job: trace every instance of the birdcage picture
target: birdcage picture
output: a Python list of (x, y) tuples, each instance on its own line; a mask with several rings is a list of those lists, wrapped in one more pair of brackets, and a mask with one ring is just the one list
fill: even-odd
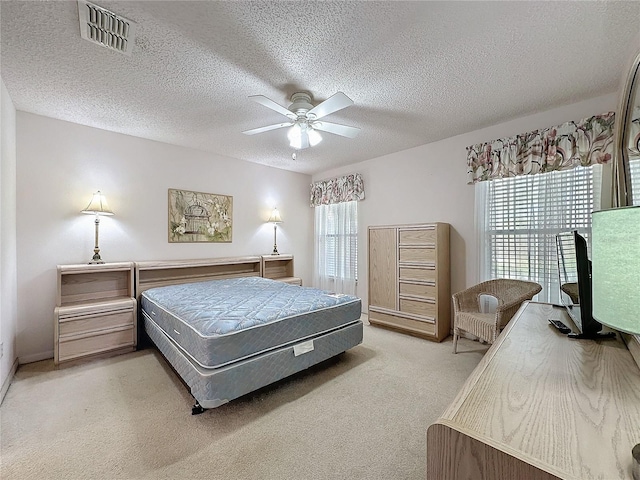
[(185, 223), (185, 234), (196, 234), (205, 232), (210, 220), (209, 213), (205, 207), (199, 204), (187, 205), (184, 213)]
[(232, 212), (233, 200), (232, 196), (173, 189), (169, 189), (168, 226), (168, 239), (170, 243), (205, 242), (232, 242)]

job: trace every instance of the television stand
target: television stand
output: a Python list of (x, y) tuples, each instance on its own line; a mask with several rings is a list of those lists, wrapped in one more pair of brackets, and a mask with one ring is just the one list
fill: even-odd
[(597, 332), (589, 334), (577, 333), (574, 332), (567, 335), (569, 338), (576, 339), (589, 339), (593, 340), (606, 339), (615, 339), (617, 335), (613, 332)]
[(573, 327), (565, 309), (538, 302), (525, 302), (490, 348), (441, 417), (427, 431), (426, 466), (428, 480), (493, 480), (516, 479), (539, 480), (579, 479), (584, 480), (611, 479), (632, 480), (633, 448), (640, 440), (640, 370), (621, 339), (598, 342), (569, 341), (548, 324), (548, 318), (556, 318)]

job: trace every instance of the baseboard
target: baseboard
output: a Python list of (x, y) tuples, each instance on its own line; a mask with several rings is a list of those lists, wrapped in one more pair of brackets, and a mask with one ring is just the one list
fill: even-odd
[(50, 351), (42, 352), (35, 354), (28, 355), (19, 357), (19, 364), (25, 364), (53, 358), (54, 354), (53, 350)]
[(13, 364), (7, 377), (3, 383), (0, 392), (0, 404), (2, 403), (11, 383), (16, 372), (19, 364), (18, 358), (16, 358)]

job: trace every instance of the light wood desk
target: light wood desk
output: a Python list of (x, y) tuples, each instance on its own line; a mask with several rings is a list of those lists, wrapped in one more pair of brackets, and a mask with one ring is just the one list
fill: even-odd
[(562, 308), (535, 302), (526, 302), (490, 349), (441, 418), (427, 429), (427, 471), (429, 480), (464, 479), (552, 479), (557, 478), (581, 480), (596, 479), (632, 479), (632, 447), (640, 441), (640, 371), (622, 340), (576, 340), (567, 338), (548, 323), (547, 318), (558, 318), (572, 328), (573, 324)]

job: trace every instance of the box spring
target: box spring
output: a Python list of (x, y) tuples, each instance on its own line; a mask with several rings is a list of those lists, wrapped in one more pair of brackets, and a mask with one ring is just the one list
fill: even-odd
[(343, 352), (361, 343), (363, 336), (363, 323), (358, 320), (319, 335), (315, 337), (281, 347), (217, 368), (206, 368), (198, 364), (155, 323), (146, 312), (143, 312), (146, 331), (156, 346), (189, 387), (193, 396), (203, 408), (215, 408), (241, 396), (303, 370)]

